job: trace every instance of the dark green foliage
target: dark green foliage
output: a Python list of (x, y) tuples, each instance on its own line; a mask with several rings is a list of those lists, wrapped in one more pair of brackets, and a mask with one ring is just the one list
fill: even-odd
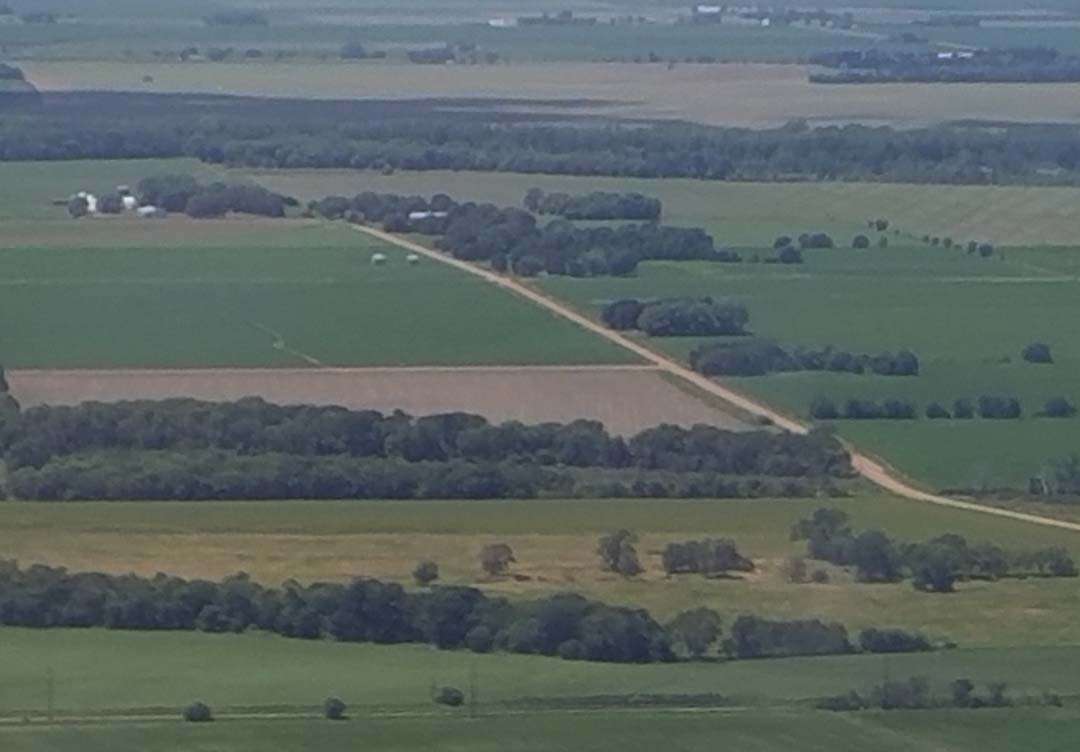
[(345, 719), (346, 705), (342, 700), (336, 697), (328, 697), (323, 704), (323, 713), (325, 718), (329, 720), (341, 720)]
[(558, 215), (573, 220), (637, 220), (656, 221), (661, 217), (662, 205), (658, 199), (650, 198), (638, 193), (614, 193), (597, 191), (588, 194), (572, 195), (561, 193), (545, 193), (538, 188), (529, 190), (524, 204), (529, 210), (537, 213)]
[(412, 573), (413, 578), (416, 583), (421, 586), (428, 586), (439, 578), (439, 569), (437, 563), (429, 560), (423, 561), (417, 564)]
[(978, 251), (979, 255), (983, 258), (988, 258), (994, 255), (994, 248), (992, 244), (987, 243), (983, 243), (978, 245)]
[(493, 426), (480, 416), (457, 413), (416, 418), (331, 407), (280, 407), (252, 398), (233, 403), (202, 403), (194, 399), (32, 408), (0, 423), (0, 449), (9, 469), (9, 491), (26, 499), (471, 498), (531, 497), (542, 493), (564, 496), (580, 486), (600, 495), (648, 496), (759, 495), (767, 489), (758, 481), (737, 489), (716, 476), (759, 476), (793, 478), (845, 478), (851, 475), (850, 458), (836, 440), (822, 435), (798, 436), (765, 432), (730, 432), (703, 425), (689, 429), (661, 425), (626, 440), (609, 435), (599, 423), (587, 421), (529, 426), (514, 422)]
[(811, 517), (800, 520), (792, 529), (791, 540), (807, 540), (808, 555), (812, 558), (855, 569), (858, 580), (873, 582), (894, 582), (909, 576), (917, 589), (929, 592), (952, 592), (957, 582), (963, 580), (995, 580), (1006, 577), (1044, 576), (1049, 577), (1077, 577), (1077, 567), (1068, 552), (1060, 548), (1038, 549), (1011, 553), (991, 544), (970, 544), (960, 535), (946, 534), (923, 543), (896, 543), (879, 531), (853, 532), (846, 515), (838, 510), (820, 507)]
[(798, 238), (798, 244), (801, 249), (830, 249), (835, 247), (834, 241), (829, 235), (819, 232), (803, 233)]
[(725, 651), (732, 657), (742, 659), (755, 658), (850, 654), (854, 649), (849, 641), (846, 629), (840, 624), (827, 624), (818, 620), (775, 621), (745, 615), (737, 618), (730, 631), (730, 638), (724, 642)]
[(818, 371), (895, 376), (916, 376), (920, 370), (920, 361), (915, 354), (907, 350), (901, 350), (896, 353), (883, 352), (875, 355), (854, 353), (829, 346), (819, 349), (798, 347), (788, 350), (775, 343), (755, 340), (746, 342), (722, 343), (708, 343), (695, 348), (690, 355), (691, 366), (705, 375), (756, 376), (774, 372)]
[(953, 417), (956, 419), (971, 419), (975, 417), (975, 410), (970, 400), (966, 399), (957, 399), (953, 405)]
[(844, 407), (842, 418), (850, 420), (911, 420), (917, 418), (917, 410), (912, 403), (900, 400), (890, 399), (880, 403), (864, 400), (849, 400)]
[(265, 14), (256, 10), (224, 10), (204, 17), (204, 23), (209, 26), (265, 26), (269, 23)]
[(666, 628), (675, 644), (682, 646), (688, 655), (694, 658), (702, 658), (721, 637), (721, 620), (719, 614), (708, 608), (701, 607), (679, 613)]
[(803, 263), (803, 253), (797, 248), (790, 245), (786, 245), (779, 249), (776, 258), (777, 262), (783, 264), (799, 264)]
[(827, 398), (821, 397), (817, 397), (812, 402), (810, 408), (810, 416), (816, 420), (835, 420), (841, 417), (839, 410), (833, 401)]
[(948, 409), (939, 403), (935, 402), (927, 406), (925, 413), (926, 417), (933, 420), (948, 419), (952, 417)]
[(744, 305), (717, 301), (707, 297), (698, 299), (692, 298), (678, 298), (655, 301), (619, 300), (606, 305), (601, 312), (601, 318), (611, 328), (624, 330), (638, 329), (652, 336), (728, 336), (745, 334), (745, 327), (749, 322), (749, 315)]
[(79, 196), (74, 196), (67, 202), (67, 210), (70, 216), (77, 219), (86, 216), (89, 212), (89, 202), (85, 197)]
[(208, 722), (213, 720), (211, 708), (203, 702), (196, 701), (184, 708), (182, 715), (184, 721), (195, 723)]
[(141, 204), (157, 206), (171, 212), (183, 212), (186, 208), (188, 200), (199, 191), (199, 185), (195, 178), (189, 175), (175, 174), (168, 174), (143, 178), (136, 187), (136, 194)]
[(1074, 454), (1066, 457), (1050, 460), (1040, 474), (1032, 477), (1029, 481), (1029, 490), (1033, 495), (1049, 497), (1075, 497), (1080, 496), (1080, 456)]
[(627, 530), (620, 530), (601, 537), (598, 542), (597, 553), (600, 557), (606, 570), (619, 574), (625, 577), (633, 577), (645, 571), (641, 565), (634, 545), (637, 541), (637, 535)]
[(1076, 415), (1077, 409), (1067, 398), (1059, 396), (1052, 398), (1047, 401), (1041, 414), (1046, 417), (1053, 418), (1070, 418)]
[(344, 60), (359, 60), (371, 57), (363, 44), (357, 41), (351, 41), (342, 45), (340, 52), (340, 57)]
[(730, 572), (754, 572), (754, 562), (740, 554), (734, 542), (727, 539), (706, 539), (699, 541), (673, 542), (667, 545), (662, 554), (662, 563), (666, 574), (697, 573), (707, 575), (721, 575)]
[(909, 632), (899, 629), (884, 629), (870, 628), (859, 632), (859, 644), (862, 650), (869, 653), (900, 653), (925, 652), (933, 650), (933, 646), (925, 636), (920, 633)]
[(865, 235), (860, 234), (855, 237), (852, 242), (852, 249), (866, 249), (870, 247), (870, 239)]
[(463, 705), (465, 700), (465, 695), (461, 690), (454, 687), (445, 686), (437, 689), (434, 694), (433, 699), (434, 703), (452, 707), (459, 707)]
[(1053, 363), (1053, 359), (1051, 349), (1048, 344), (1041, 342), (1034, 342), (1025, 346), (1022, 351), (1022, 356), (1025, 361), (1029, 363), (1040, 364), (1049, 364)]
[(1022, 416), (1022, 409), (1019, 402), (1016, 398), (991, 395), (983, 395), (978, 398), (977, 403), (979, 416), (985, 419), (1007, 420), (1018, 419)]
[(99, 197), (97, 204), (97, 211), (102, 214), (109, 214), (114, 215), (122, 213), (124, 210), (123, 198), (117, 193), (109, 193)]
[(3, 63), (0, 63), (0, 80), (15, 81), (20, 81), (24, 80), (24, 75), (21, 69), (15, 66)]

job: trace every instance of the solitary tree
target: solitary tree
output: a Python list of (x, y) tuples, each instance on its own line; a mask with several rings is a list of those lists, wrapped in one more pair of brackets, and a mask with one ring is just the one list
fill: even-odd
[(633, 544), (637, 542), (637, 536), (633, 533), (624, 529), (601, 537), (598, 543), (597, 552), (604, 564), (605, 569), (629, 577), (635, 576), (644, 571), (639, 560)]
[(437, 563), (430, 561), (421, 561), (415, 568), (412, 574), (415, 582), (421, 586), (427, 586), (439, 578), (439, 569)]
[(505, 576), (509, 571), (509, 565), (516, 562), (512, 549), (509, 545), (502, 543), (485, 545), (481, 550), (479, 558), (482, 570), (490, 576)]

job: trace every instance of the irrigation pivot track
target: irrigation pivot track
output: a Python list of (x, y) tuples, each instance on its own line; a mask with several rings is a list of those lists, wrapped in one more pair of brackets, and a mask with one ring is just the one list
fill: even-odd
[[(769, 420), (777, 427), (795, 433), (806, 434), (810, 427), (774, 410), (767, 405), (737, 392), (618, 332), (607, 328), (558, 301), (513, 278), (431, 249), (402, 237), (366, 226), (352, 225), (355, 229), (378, 239), (459, 269), (526, 299), (632, 352), (661, 370), (680, 378), (746, 412)], [(908, 499), (1073, 531), (1080, 532), (1080, 523), (998, 508), (929, 493), (914, 486), (888, 469), (881, 463), (849, 446), (854, 468), (866, 479), (891, 493)]]

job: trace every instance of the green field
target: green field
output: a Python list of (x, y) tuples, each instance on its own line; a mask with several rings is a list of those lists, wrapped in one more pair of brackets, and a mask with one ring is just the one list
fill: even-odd
[[(1080, 534), (884, 496), (823, 501), (530, 501), (390, 502), (8, 503), (0, 506), (0, 552), (25, 564), (44, 563), (82, 571), (135, 572), (148, 576), (161, 571), (186, 577), (221, 578), (241, 570), (272, 586), (290, 579), (346, 581), (360, 575), (412, 584), (410, 572), (419, 560), (435, 560), (444, 583), (468, 585), (511, 597), (534, 597), (571, 590), (606, 601), (645, 607), (664, 620), (685, 609), (704, 605), (721, 612), (726, 624), (746, 612), (785, 618), (817, 617), (842, 622), (851, 629), (885, 625), (919, 629), (936, 638), (954, 640), (963, 647), (1080, 644), (1080, 590), (1072, 579), (1037, 579), (963, 583), (955, 596), (937, 596), (916, 592), (909, 583), (876, 586), (854, 582), (850, 574), (826, 565), (832, 583), (819, 586), (790, 584), (783, 574), (784, 560), (805, 553), (805, 545), (789, 540), (790, 525), (822, 504), (845, 510), (857, 529), (882, 529), (900, 540), (921, 541), (950, 531), (1013, 550), (1063, 545), (1080, 559)], [(731, 537), (758, 569), (742, 579), (667, 578), (658, 556), (667, 542), (705, 537)], [(602, 533), (622, 527), (638, 532), (645, 575), (628, 581), (601, 570), (595, 552), (596, 540)], [(483, 544), (507, 542), (516, 553), (515, 578), (491, 579), (481, 574), (476, 557)]]
[[(162, 367), (243, 367), (309, 365), (557, 364), (626, 362), (631, 356), (569, 324), (456, 271), (434, 263), (405, 264), (405, 254), (345, 228), (300, 222), (231, 220), (204, 223), (178, 218), (159, 223), (127, 219), (67, 220), (73, 228), (85, 225), (128, 246), (115, 248), (45, 247), (32, 244), (0, 250), (5, 292), (0, 301), (0, 317), (19, 324), (0, 335), (0, 361), (10, 368)], [(153, 245), (135, 246), (127, 230), (141, 238), (160, 233)], [(386, 266), (373, 266), (369, 260), (375, 251), (388, 255)], [(187, 239), (189, 227), (201, 241)]]
[(324, 752), (357, 748), (417, 752), (435, 749), (468, 750), (472, 752), (545, 752), (579, 750), (618, 752), (626, 749), (664, 747), (683, 751), (712, 748), (718, 740), (737, 749), (758, 752), (789, 752), (795, 743), (800, 752), (870, 749), (882, 752), (1046, 752), (1066, 752), (1074, 748), (1080, 733), (1080, 723), (1074, 711), (901, 712), (842, 716), (818, 712), (766, 711), (686, 714), (636, 710), (631, 712), (555, 713), (509, 717), (454, 718), (444, 717), (368, 718), (336, 723), (317, 720), (229, 721), (196, 727), (175, 722), (141, 723), (101, 726), (17, 727), (0, 730), (0, 739), (11, 752), (261, 752), (269, 748), (283, 752)]

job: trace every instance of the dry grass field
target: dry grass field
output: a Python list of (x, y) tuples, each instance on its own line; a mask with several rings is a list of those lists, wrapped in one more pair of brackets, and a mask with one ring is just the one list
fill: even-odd
[(502, 66), (416, 66), (387, 64), (303, 63), (185, 64), (171, 63), (92, 62), (75, 65), (68, 62), (28, 62), (22, 65), (29, 80), (44, 91), (83, 90), (116, 90), (172, 93), (199, 92), (283, 97), (408, 99), (466, 97), (567, 100), (600, 100), (608, 104), (573, 111), (633, 118), (683, 119), (710, 124), (761, 127), (781, 124), (796, 117), (819, 122), (859, 122), (913, 125), (957, 119), (1006, 120), (1030, 122), (1080, 122), (1080, 84), (943, 84), (827, 86), (809, 84), (803, 66), (755, 64), (697, 65), (625, 64), (561, 63)]
[(735, 430), (748, 427), (735, 413), (700, 401), (649, 367), (518, 367), (302, 369), (189, 369), (169, 371), (135, 370), (14, 371), (7, 373), (13, 393), (23, 406), (75, 404), (80, 402), (185, 397), (221, 402), (256, 395), (276, 404), (322, 404), (391, 412), (397, 409), (416, 415), (458, 411), (478, 413), (496, 422), (515, 420), (530, 423), (584, 419), (602, 421), (611, 432), (629, 435), (664, 422), (685, 425), (704, 423)]
[[(569, 590), (610, 601), (646, 607), (662, 618), (701, 604), (718, 610), (728, 622), (739, 613), (752, 612), (790, 618), (810, 616), (842, 621), (850, 627), (890, 625), (921, 629), (967, 646), (1080, 644), (1080, 591), (1075, 580), (1012, 580), (963, 584), (954, 596), (936, 596), (917, 592), (909, 585), (855, 584), (847, 574), (829, 567), (831, 582), (825, 585), (791, 585), (782, 574), (783, 561), (805, 549), (787, 537), (791, 524), (822, 504), (845, 509), (859, 528), (882, 528), (900, 539), (921, 540), (949, 531), (1012, 548), (1061, 545), (1080, 555), (1080, 537), (1068, 532), (891, 498), (864, 497), (825, 501), (679, 501), (253, 502), (6, 504), (0, 534), (0, 552), (25, 564), (46, 563), (74, 569), (151, 574), (161, 571), (188, 577), (218, 578), (241, 570), (272, 585), (288, 579), (340, 581), (362, 575), (409, 583), (415, 562), (429, 558), (439, 563), (443, 582), (475, 585), (505, 595), (536, 595)], [(666, 578), (660, 566), (659, 551), (667, 542), (705, 537), (730, 537), (757, 564), (757, 572), (736, 579)], [(594, 551), (598, 535), (623, 526), (640, 533), (639, 553), (648, 571), (632, 581), (601, 571)], [(479, 571), (477, 555), (483, 544), (506, 541), (516, 553), (515, 578), (487, 579)]]

